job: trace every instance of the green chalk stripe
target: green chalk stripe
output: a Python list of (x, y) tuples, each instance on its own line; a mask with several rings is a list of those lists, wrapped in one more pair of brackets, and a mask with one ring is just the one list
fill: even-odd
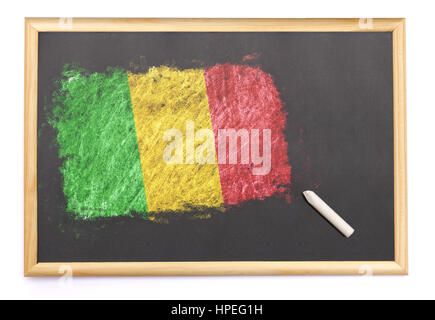
[(106, 73), (88, 73), (84, 70), (66, 65), (60, 81), (60, 87), (53, 95), (54, 108), (49, 124), (57, 130), (57, 141), (59, 148), (59, 156), (63, 161), (63, 165), (60, 169), (63, 176), (63, 191), (67, 201), (67, 212), (74, 213), (77, 218), (91, 218), (130, 215), (134, 212), (142, 213), (147, 218), (147, 207), (132, 107), (127, 76), (124, 70), (109, 68)]

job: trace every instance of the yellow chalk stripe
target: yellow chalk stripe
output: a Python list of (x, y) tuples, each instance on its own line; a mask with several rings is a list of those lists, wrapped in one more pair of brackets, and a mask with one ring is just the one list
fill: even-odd
[[(194, 121), (195, 131), (206, 128), (212, 130), (205, 82), (202, 70), (180, 70), (163, 66), (151, 68), (146, 74), (138, 74), (128, 73), (128, 77), (139, 149), (148, 208), (150, 214), (171, 211), (190, 211), (194, 208), (202, 207), (223, 208), (223, 202), (217, 161), (213, 164), (185, 164), (193, 162), (191, 153), (186, 154), (186, 122)], [(179, 129), (183, 135), (183, 164), (172, 163), (168, 165), (163, 158), (164, 149), (171, 143), (163, 139), (165, 131), (171, 129)], [(201, 142), (195, 142), (195, 147), (201, 144)], [(188, 146), (188, 151), (193, 149)]]

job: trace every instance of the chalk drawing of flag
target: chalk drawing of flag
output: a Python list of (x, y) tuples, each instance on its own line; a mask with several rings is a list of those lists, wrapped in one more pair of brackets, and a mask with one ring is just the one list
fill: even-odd
[[(53, 96), (53, 113), (48, 123), (56, 130), (59, 156), (62, 160), (63, 191), (66, 201), (66, 210), (79, 219), (88, 219), (141, 213), (144, 218), (158, 221), (158, 214), (199, 212), (211, 209), (221, 211), (232, 206), (238, 206), (252, 200), (263, 200), (270, 197), (278, 197), (290, 202), (291, 167), (288, 160), (285, 136), (286, 114), (271, 76), (257, 67), (242, 65), (233, 65), (226, 63), (206, 68), (181, 70), (167, 66), (153, 67), (145, 73), (133, 73), (111, 67), (104, 73), (90, 73), (77, 67), (65, 66), (58, 89)], [(167, 163), (163, 156), (169, 143), (164, 135), (169, 130), (175, 130), (184, 136), (181, 149), (182, 163)], [(270, 167), (261, 174), (255, 174), (258, 163), (254, 162), (252, 141), (255, 137), (261, 145), (269, 137), (271, 148)], [(225, 154), (219, 160), (220, 133), (232, 131), (238, 133), (248, 133), (251, 144), (243, 144), (243, 134), (239, 138), (236, 149), (232, 150), (228, 140), (224, 139)], [(211, 132), (214, 149), (207, 161), (197, 161), (202, 152), (210, 151), (198, 132)], [(247, 150), (248, 157), (243, 158), (243, 150)], [(193, 140), (189, 140), (189, 135), (193, 135)], [(265, 135), (268, 129), (271, 136)]]

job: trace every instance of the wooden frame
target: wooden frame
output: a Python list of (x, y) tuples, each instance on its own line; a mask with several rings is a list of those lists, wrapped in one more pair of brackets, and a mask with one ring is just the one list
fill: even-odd
[[(379, 274), (402, 275), (408, 273), (407, 238), (407, 176), (406, 153), (406, 93), (405, 70), (405, 19), (138, 19), (92, 18), (65, 19), (51, 18), (25, 18), (25, 25), (24, 148), (24, 276), (60, 276), (61, 267), (67, 265), (75, 276), (107, 276), (111, 275), (126, 276), (152, 275), (156, 276), (169, 275), (276, 275), (299, 274), (311, 275), (354, 274)], [(76, 32), (126, 32), (141, 31), (145, 32), (168, 31), (193, 31), (197, 32), (218, 31), (270, 32), (274, 31), (297, 32), (392, 32), (393, 42), (394, 115), (394, 217), (395, 239), (395, 261), (348, 261), (264, 262), (260, 261), (246, 262), (173, 262), (67, 263), (38, 263), (37, 258), (37, 90), (38, 68), (38, 33), (51, 31)]]

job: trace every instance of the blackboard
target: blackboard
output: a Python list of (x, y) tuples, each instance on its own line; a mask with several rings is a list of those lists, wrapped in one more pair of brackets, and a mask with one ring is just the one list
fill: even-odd
[[(393, 32), (389, 31), (368, 32), (38, 32), (37, 111), (37, 263), (130, 262), (305, 261), (396, 261), (395, 234), (395, 171), (393, 45)], [(248, 197), (249, 188), (233, 190), (224, 184), (221, 171), (222, 208), (203, 208), (200, 204), (189, 209), (172, 210), (171, 204), (152, 204), (151, 189), (145, 175), (138, 180), (144, 182), (148, 212), (153, 205), (160, 215), (141, 212), (137, 198), (122, 202), (127, 211), (120, 215), (106, 202), (114, 201), (113, 194), (102, 202), (79, 204), (100, 191), (90, 188), (84, 196), (69, 192), (68, 188), (83, 188), (84, 184), (74, 185), (72, 181), (80, 176), (87, 181), (91, 175), (70, 169), (74, 160), (81, 166), (78, 154), (67, 153), (65, 136), (72, 133), (80, 137), (81, 149), (86, 142), (86, 135), (80, 136), (80, 130), (85, 130), (88, 113), (84, 111), (76, 118), (66, 110), (74, 99), (81, 99), (72, 82), (83, 76), (85, 80), (81, 86), (92, 85), (89, 79), (100, 76), (97, 91), (79, 101), (78, 106), (95, 103), (95, 109), (101, 106), (90, 96), (102, 99), (112, 89), (102, 89), (102, 82), (120, 72), (128, 75), (131, 103), (125, 106), (133, 110), (137, 133), (139, 150), (149, 136), (140, 137), (139, 121), (150, 121), (146, 127), (155, 125), (149, 119), (151, 113), (138, 120), (139, 108), (135, 106), (134, 75), (145, 75), (155, 70), (157, 78), (177, 77), (195, 69), (204, 74), (213, 127), (220, 115), (213, 115), (212, 104), (231, 103), (228, 91), (212, 90), (222, 80), (228, 87), (231, 76), (238, 81), (252, 71), (255, 78), (250, 86), (249, 91), (246, 109), (233, 112), (249, 113), (250, 100), (264, 93), (251, 93), (260, 81), (269, 81), (278, 94), (273, 96), (282, 108), (274, 111), (266, 98), (263, 119), (277, 111), (283, 123), (280, 140), (272, 136), (272, 174), (275, 164), (273, 158), (277, 148), (284, 148), (284, 163), (271, 184), (280, 184), (270, 193), (254, 188), (258, 194)], [(357, 231), (348, 239), (344, 237), (306, 203), (302, 195), (303, 190), (314, 190), (344, 217)], [(108, 168), (118, 168), (114, 165), (105, 167), (99, 177), (108, 181), (94, 188), (110, 188), (115, 181)], [(122, 152), (124, 138), (115, 143), (116, 153)], [(140, 151), (142, 170), (146, 164), (145, 151)], [(203, 177), (195, 183), (202, 185), (213, 178)], [(164, 178), (170, 189), (173, 173)], [(96, 161), (99, 150), (90, 159), (86, 154), (86, 161)], [(150, 100), (149, 108), (164, 108), (153, 104), (155, 100)], [(109, 129), (116, 135), (120, 124)], [(114, 116), (101, 116), (99, 122)], [(194, 119), (201, 119), (199, 113), (195, 111)], [(164, 81), (153, 77), (150, 82)], [(235, 70), (244, 70), (241, 77)], [(138, 152), (130, 148), (127, 154)], [(188, 167), (187, 162), (177, 166)]]

